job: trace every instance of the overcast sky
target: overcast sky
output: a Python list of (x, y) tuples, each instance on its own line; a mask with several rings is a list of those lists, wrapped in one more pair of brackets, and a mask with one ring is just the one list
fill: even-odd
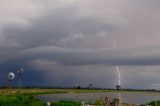
[[(16, 86), (18, 79), (17, 71), (20, 67), (24, 67), (23, 85), (61, 86), (87, 86), (90, 82), (96, 87), (114, 88), (118, 80), (117, 72), (114, 66), (119, 66), (121, 77), (122, 88), (151, 89), (160, 89), (160, 32), (160, 0), (13, 0), (0, 0), (0, 86), (4, 86), (7, 83), (6, 74), (11, 71), (16, 72), (16, 78), (14, 82)], [(113, 42), (117, 43), (115, 48)]]

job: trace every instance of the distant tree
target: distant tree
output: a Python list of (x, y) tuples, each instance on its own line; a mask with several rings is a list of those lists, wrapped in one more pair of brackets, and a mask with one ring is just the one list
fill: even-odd
[(116, 89), (119, 90), (121, 90), (121, 86), (120, 85), (116, 85)]
[(77, 86), (77, 89), (81, 89), (81, 86)]
[(88, 84), (88, 88), (91, 89), (95, 88), (94, 87), (93, 84), (89, 83), (91, 84)]

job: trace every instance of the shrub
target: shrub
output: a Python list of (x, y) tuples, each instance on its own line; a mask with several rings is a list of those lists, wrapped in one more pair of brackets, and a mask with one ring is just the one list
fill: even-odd
[(160, 106), (160, 101), (153, 101), (149, 103), (146, 105), (156, 106)]
[(104, 104), (104, 100), (100, 99), (95, 101), (95, 105), (103, 105)]
[(81, 106), (81, 104), (77, 102), (67, 101), (61, 101), (57, 102), (53, 102), (52, 101), (51, 106)]
[(34, 96), (20, 95), (11, 95), (13, 96), (9, 95), (11, 96), (0, 96), (0, 106), (45, 106), (45, 103), (42, 102), (34, 98)]

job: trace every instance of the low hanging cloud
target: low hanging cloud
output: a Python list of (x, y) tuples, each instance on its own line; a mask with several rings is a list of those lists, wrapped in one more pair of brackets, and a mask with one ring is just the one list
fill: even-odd
[(46, 46), (48, 47), (40, 47), (27, 50), (23, 51), (17, 56), (15, 54), (15, 58), (19, 58), (25, 61), (32, 60), (38, 60), (42, 58), (52, 60), (50, 61), (55, 61), (60, 64), (67, 65), (86, 65), (103, 64), (111, 66), (118, 65), (142, 65), (140, 66), (147, 65), (159, 65), (160, 61), (159, 55), (160, 51), (158, 47), (149, 47), (143, 48), (117, 49), (112, 48), (114, 49), (103, 50), (99, 49), (95, 50), (91, 49), (74, 49), (58, 47), (50, 46)]

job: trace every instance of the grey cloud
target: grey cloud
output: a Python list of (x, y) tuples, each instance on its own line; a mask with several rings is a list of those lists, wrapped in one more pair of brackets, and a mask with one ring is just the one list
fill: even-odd
[[(0, 56), (1, 60), (0, 61), (1, 65), (14, 64), (14, 63), (28, 65), (32, 68), (40, 73), (46, 72), (46, 81), (49, 75), (51, 80), (52, 75), (47, 74), (54, 69), (53, 73), (54, 77), (58, 76), (65, 72), (65, 68), (69, 72), (74, 73), (71, 75), (61, 75), (62, 80), (57, 77), (54, 82), (58, 81), (62, 84), (66, 83), (71, 85), (83, 83), (88, 79), (98, 85), (98, 81), (105, 80), (110, 80), (114, 81), (113, 77), (109, 77), (110, 72), (114, 71), (111, 67), (118, 64), (126, 73), (128, 72), (129, 77), (126, 77), (124, 86), (129, 87), (134, 87), (129, 83), (136, 83), (141, 77), (145, 78), (139, 84), (144, 83), (145, 87), (153, 87), (158, 88), (159, 84), (157, 75), (159, 72), (157, 66), (160, 65), (160, 60), (159, 56), (160, 52), (159, 47), (160, 43), (159, 30), (160, 25), (159, 20), (160, 16), (159, 11), (159, 1), (157, 0), (150, 1), (150, 0), (110, 0), (89, 0), (85, 1), (77, 0), (41, 0), (37, 1), (33, 0), (25, 0), (27, 1), (15, 0), (13, 3), (10, 0), (0, 1)], [(90, 78), (86, 74), (90, 73), (92, 69), (94, 78)], [(104, 73), (108, 73), (108, 78), (100, 78)], [(112, 42), (115, 41), (117, 44), (117, 48), (113, 48)], [(151, 74), (157, 78), (151, 79), (148, 75)], [(112, 86), (112, 82), (107, 81), (108, 86)], [(148, 71), (146, 66), (153, 68)], [(136, 73), (141, 73), (136, 78)], [(150, 80), (146, 80), (146, 75)], [(111, 71), (105, 71), (105, 68)], [(71, 80), (74, 80), (78, 82), (72, 82)], [(102, 70), (99, 72), (95, 70)], [(147, 71), (148, 73), (143, 73)], [(54, 75), (55, 71), (56, 75)]]
[[(109, 21), (113, 19), (111, 17), (107, 22), (109, 23), (100, 22), (99, 18), (95, 18), (91, 15), (87, 16), (83, 16), (83, 13), (79, 11), (82, 9), (81, 4), (69, 5), (57, 6), (57, 7), (48, 1), (43, 7), (45, 13), (44, 13), (38, 18), (32, 19), (31, 17), (30, 19), (23, 17), (19, 17), (26, 20), (30, 25), (29, 27), (22, 29), (22, 27), (17, 27), (17, 23), (15, 21), (15, 26), (14, 24), (12, 28), (10, 24), (6, 29), (2, 31), (6, 34), (4, 36), (6, 40), (10, 40), (14, 39), (19, 45), (23, 46), (18, 48), (27, 48), (40, 46), (49, 45), (56, 45), (61, 46), (60, 40), (61, 42), (64, 39), (73, 35), (83, 34), (85, 36), (90, 35), (90, 40), (91, 38), (95, 40), (94, 36), (103, 31), (107, 32), (108, 36), (114, 30), (115, 32), (116, 26), (117, 28), (116, 24), (112, 25)], [(84, 37), (82, 42), (86, 43), (88, 46), (87, 42), (89, 41)], [(74, 47), (75, 42), (69, 45), (70, 47)], [(36, 13), (37, 9), (36, 7), (35, 9), (35, 14), (38, 16)], [(48, 7), (48, 2), (52, 5)], [(27, 9), (28, 11), (32, 11), (32, 9)], [(61, 1), (60, 4), (64, 3), (65, 2)], [(53, 1), (57, 3), (59, 1)], [(114, 21), (110, 21), (113, 22), (114, 24)], [(77, 46), (75, 47), (78, 47), (78, 43)], [(85, 45), (82, 46), (85, 47)], [(97, 13), (100, 11), (96, 12)]]
[(41, 47), (30, 49), (20, 52), (21, 53), (17, 56), (22, 58), (20, 59), (28, 60), (32, 59), (47, 58), (58, 62), (62, 64), (71, 65), (80, 65), (97, 64), (116, 65), (159, 65), (159, 49), (155, 47), (148, 48), (124, 49), (120, 49), (114, 50), (116, 49), (102, 50), (96, 50), (82, 49), (84, 50), (76, 49), (63, 48), (59, 47), (50, 46), (46, 47)]

